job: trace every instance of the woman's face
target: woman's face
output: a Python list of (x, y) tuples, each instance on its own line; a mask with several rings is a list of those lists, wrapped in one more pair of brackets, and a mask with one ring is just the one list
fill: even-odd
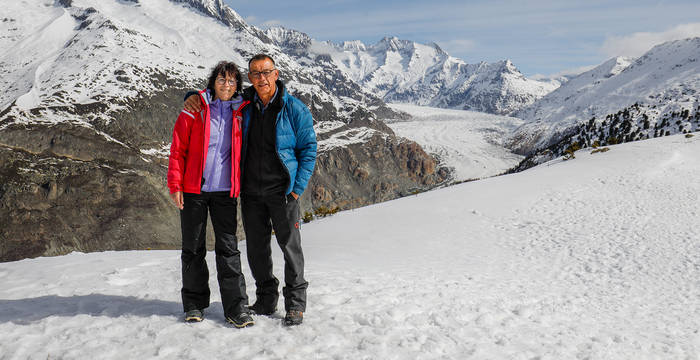
[(237, 89), (235, 76), (231, 74), (226, 74), (226, 76), (219, 74), (216, 79), (214, 85), (215, 94), (214, 95), (214, 99), (218, 99), (224, 101), (230, 100), (235, 93)]

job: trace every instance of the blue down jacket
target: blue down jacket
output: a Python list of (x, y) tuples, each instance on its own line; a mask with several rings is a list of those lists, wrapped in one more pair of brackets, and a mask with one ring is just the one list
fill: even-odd
[[(276, 148), (278, 156), (288, 172), (290, 181), (285, 194), (293, 192), (299, 195), (303, 193), (314, 170), (317, 151), (317, 145), (312, 116), (306, 105), (298, 99), (288, 94), (282, 82), (278, 80), (276, 83), (278, 91), (278, 96), (282, 96), (282, 108), (278, 114), (275, 122), (276, 138)], [(243, 133), (242, 158), (245, 162), (248, 139), (248, 133), (250, 121), (253, 117), (254, 104), (243, 108), (243, 122), (242, 129)], [(244, 97), (252, 99), (255, 90), (251, 87), (245, 90)]]

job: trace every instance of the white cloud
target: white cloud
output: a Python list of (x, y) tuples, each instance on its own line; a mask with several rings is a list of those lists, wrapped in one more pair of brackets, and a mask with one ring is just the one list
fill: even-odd
[(282, 21), (275, 19), (271, 19), (273, 20), (268, 20), (262, 23), (261, 26), (265, 28), (275, 27), (282, 26)]
[(452, 39), (454, 40), (436, 42), (438, 45), (449, 54), (455, 56), (452, 54), (462, 54), (469, 50), (473, 50), (476, 46), (476, 42), (472, 40), (468, 39)]
[(266, 28), (281, 26), (283, 24), (281, 20), (275, 19), (268, 20), (262, 21), (264, 20), (260, 18), (252, 15), (244, 18), (245, 21), (249, 24), (255, 25), (259, 27)]
[(573, 76), (579, 75), (594, 68), (599, 65), (588, 65), (586, 66), (578, 67), (570, 69), (563, 70), (553, 74), (548, 75), (540, 74), (535, 74), (528, 77), (534, 80), (550, 80), (554, 79), (554, 80), (558, 79), (562, 77)]
[(642, 55), (654, 46), (664, 42), (683, 39), (700, 36), (700, 23), (691, 23), (687, 24), (682, 24), (663, 32), (656, 33), (646, 32), (640, 32), (625, 36), (616, 36), (607, 38), (601, 48), (602, 52), (609, 57), (621, 56), (638, 57)]

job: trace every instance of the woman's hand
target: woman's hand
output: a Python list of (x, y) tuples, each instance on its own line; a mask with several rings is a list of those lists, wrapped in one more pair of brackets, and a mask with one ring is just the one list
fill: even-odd
[(184, 208), (184, 203), (183, 192), (181, 191), (177, 191), (179, 192), (171, 193), (170, 196), (174, 203), (176, 207), (177, 207), (181, 210), (185, 209)]
[(199, 112), (203, 109), (202, 108), (201, 100), (199, 96), (194, 94), (190, 96), (185, 100), (184, 107), (187, 111), (192, 112)]

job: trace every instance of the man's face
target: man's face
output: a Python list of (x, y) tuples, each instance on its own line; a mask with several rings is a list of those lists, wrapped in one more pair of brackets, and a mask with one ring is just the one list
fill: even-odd
[(249, 68), (248, 77), (256, 91), (261, 98), (269, 98), (273, 96), (276, 89), (275, 81), (278, 79), (279, 72), (275, 68), (273, 63), (268, 59), (264, 59), (260, 60), (257, 60), (251, 63)]

